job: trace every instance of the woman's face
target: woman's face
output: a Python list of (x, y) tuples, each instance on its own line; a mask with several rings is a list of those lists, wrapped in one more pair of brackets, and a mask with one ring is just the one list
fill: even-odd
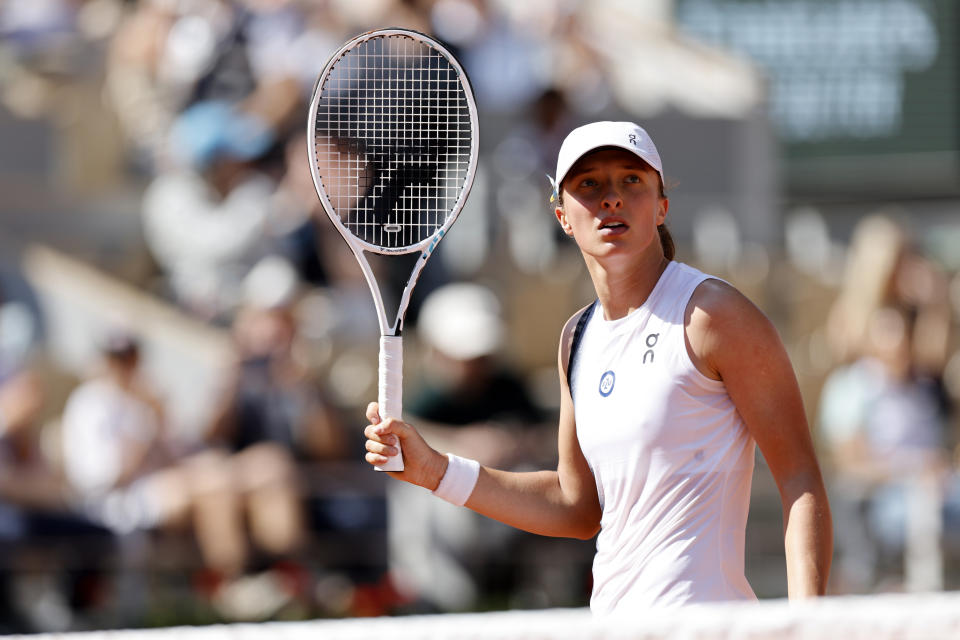
[(599, 258), (621, 254), (633, 255), (649, 251), (661, 251), (657, 228), (665, 219), (669, 205), (668, 199), (661, 197), (659, 174), (633, 153), (620, 149), (602, 149), (590, 153), (578, 160), (565, 177), (562, 186), (562, 204), (556, 208), (556, 216), (567, 235), (573, 237), (582, 251), (587, 255)]

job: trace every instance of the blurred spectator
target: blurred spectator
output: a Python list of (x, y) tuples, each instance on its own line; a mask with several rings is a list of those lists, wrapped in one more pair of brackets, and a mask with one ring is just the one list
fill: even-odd
[(325, 3), (328, 8), (327, 15), (333, 14), (344, 26), (350, 36), (369, 30), (386, 26), (394, 26), (411, 29), (426, 33), (430, 26), (425, 16), (425, 3), (421, 0), (329, 0)]
[(146, 168), (155, 174), (143, 198), (143, 227), (146, 243), (164, 275), (166, 293), (201, 318), (228, 324), (241, 301), (241, 282), (255, 263), (269, 253), (280, 252), (292, 260), (306, 282), (323, 283), (327, 276), (318, 256), (315, 220), (309, 215), (317, 202), (316, 195), (303, 189), (304, 146), (301, 131), (306, 98), (321, 65), (337, 43), (328, 30), (337, 24), (324, 9), (289, 0), (189, 3), (144, 0), (132, 10), (113, 41), (108, 63), (107, 83), (111, 100), (129, 139)]
[[(29, 309), (20, 302), (3, 302), (0, 306), (0, 543), (0, 624), (0, 629), (7, 631), (64, 631), (73, 622), (74, 614), (98, 604), (97, 589), (100, 562), (115, 552), (108, 531), (71, 510), (67, 485), (44, 445), (43, 409), (49, 400), (44, 384), (34, 365), (35, 322)], [(64, 553), (62, 547), (64, 539), (83, 546), (84, 556), (80, 561), (68, 562), (71, 552)]]
[(26, 305), (15, 301), (3, 301), (0, 291), (0, 537), (17, 538), (30, 535), (34, 524), (38, 524), (43, 514), (66, 514), (67, 504), (64, 483), (41, 448), (41, 414), (46, 398), (42, 382), (32, 362), (36, 329), (33, 317)]
[(119, 533), (157, 526), (169, 517), (173, 506), (156, 473), (171, 461), (163, 445), (164, 409), (160, 400), (139, 376), (140, 348), (133, 335), (123, 330), (115, 330), (101, 343), (103, 370), (79, 385), (69, 396), (63, 414), (61, 426), (63, 463), (66, 476), (81, 502), (80, 509), (92, 519)]
[(336, 413), (325, 396), (322, 388), (297, 353), (298, 328), (294, 307), (298, 278), (291, 265), (283, 259), (275, 256), (262, 260), (245, 281), (245, 304), (233, 324), (233, 332), (238, 358), (232, 384), (225, 395), (208, 438), (211, 442), (221, 444), (234, 451), (241, 451), (258, 444), (279, 445), (282, 450), (300, 460), (342, 459), (346, 449), (345, 435)]
[[(151, 168), (163, 164), (167, 133), (176, 113), (181, 107), (191, 79), (182, 78), (185, 74), (195, 73), (198, 66), (181, 59), (177, 65), (163, 62), (166, 56), (173, 56), (176, 49), (170, 36), (177, 19), (176, 4), (144, 0), (134, 4), (124, 17), (111, 40), (106, 62), (105, 94), (131, 149), (131, 159), (137, 164)], [(195, 27), (193, 50), (210, 47), (211, 35)]]
[(239, 303), (243, 279), (259, 258), (266, 254), (266, 227), (276, 183), (258, 168), (254, 161), (265, 153), (273, 141), (273, 135), (261, 122), (223, 102), (206, 102), (195, 105), (179, 117), (172, 130), (173, 150), (185, 160), (181, 167), (159, 175), (146, 190), (143, 203), (144, 233), (148, 246), (165, 272), (174, 297), (186, 308), (206, 319), (227, 319)]
[[(911, 370), (909, 333), (913, 325), (904, 310), (887, 307), (874, 312), (867, 329), (869, 343), (863, 357), (831, 374), (824, 387), (820, 413), (821, 435), (829, 448), (837, 477), (837, 490), (844, 494), (845, 516), (860, 510), (860, 499), (866, 510), (863, 521), (838, 522), (839, 549), (842, 555), (837, 578), (849, 580), (848, 587), (863, 589), (874, 585), (878, 566), (897, 566), (907, 550), (909, 526), (936, 515), (913, 513), (909, 505), (930, 502), (923, 499), (929, 493), (940, 496), (939, 486), (949, 469), (944, 428), (945, 418), (934, 381), (919, 377)], [(925, 588), (943, 588), (941, 575), (931, 577)], [(932, 536), (925, 543), (938, 545), (939, 524), (934, 520)], [(908, 581), (916, 577), (909, 563), (903, 567)]]
[[(341, 238), (333, 225), (329, 224), (321, 207), (313, 181), (309, 164), (305, 159), (306, 134), (300, 133), (289, 137), (284, 146), (284, 170), (273, 199), (269, 233), (274, 239), (275, 251), (290, 261), (303, 281), (308, 284), (317, 286), (342, 284), (335, 263), (338, 252), (325, 249), (331, 244), (343, 250)], [(352, 261), (352, 256), (345, 250), (341, 252)]]
[[(499, 301), (491, 290), (472, 283), (457, 283), (438, 288), (426, 298), (416, 327), (424, 352), (425, 378), (420, 389), (405, 402), (405, 411), (415, 416), (427, 437), (449, 451), (483, 460), (485, 464), (517, 468), (555, 456), (554, 436), (542, 428), (545, 417), (533, 402), (522, 378), (499, 359), (506, 334)], [(515, 530), (463, 509), (436, 500), (418, 488), (404, 483), (388, 484), (390, 565), (403, 591), (429, 609), (452, 611), (474, 608), (480, 595), (517, 586), (497, 572), (505, 567), (495, 559), (511, 553), (506, 548), (519, 537)]]
[(873, 313), (883, 305), (904, 306), (912, 309), (916, 317), (916, 330), (909, 339), (915, 344), (911, 352), (914, 365), (927, 375), (938, 378), (942, 375), (948, 353), (949, 331), (951, 320), (947, 277), (932, 262), (917, 251), (905, 229), (889, 215), (878, 214), (866, 217), (857, 224), (853, 234), (841, 289), (828, 317), (827, 331), (836, 362), (847, 363), (861, 355), (867, 333), (866, 328)]
[(897, 475), (899, 470), (929, 470), (945, 463), (944, 411), (935, 380), (918, 375), (912, 364), (911, 343), (914, 320), (908, 310), (894, 307), (882, 307), (871, 314), (862, 356), (851, 364), (838, 370), (830, 379), (825, 389), (822, 412), (824, 435), (834, 447), (834, 455), (844, 470), (857, 473), (863, 477), (884, 480)]
[[(537, 64), (540, 55), (544, 54), (542, 37), (546, 34), (533, 32), (523, 24), (518, 24), (503, 12), (492, 12), (488, 15), (485, 3), (476, 7), (475, 25), (470, 25), (469, 48), (462, 50), (463, 61), (474, 87), (481, 109), (506, 112), (520, 109), (534, 99), (549, 79), (543, 77), (542, 70)], [(433, 16), (434, 23), (439, 29), (452, 30), (468, 26), (462, 21), (458, 23), (447, 21), (449, 3), (444, 2), (439, 5)], [(461, 9), (460, 15), (466, 18), (468, 14)]]
[[(267, 556), (259, 558), (273, 567), (259, 576), (261, 583), (277, 572), (288, 578), (302, 573), (297, 564), (307, 532), (306, 492), (301, 480), (301, 464), (344, 458), (348, 443), (341, 419), (298, 351), (299, 332), (294, 308), (299, 280), (290, 263), (274, 255), (261, 261), (244, 281), (244, 303), (232, 326), (237, 358), (233, 378), (220, 401), (206, 437), (229, 478), (229, 487), (243, 500), (252, 543)], [(247, 586), (240, 582), (237, 589), (227, 589), (221, 602), (229, 611), (242, 605), (228, 602), (234, 596), (242, 603)], [(256, 569), (259, 559), (246, 557), (244, 565)]]
[(317, 68), (334, 46), (329, 36), (320, 32), (316, 23), (303, 14), (306, 8), (295, 2), (228, 2), (220, 0), (198, 3), (142, 0), (128, 14), (113, 38), (106, 64), (106, 92), (134, 152), (134, 158), (150, 170), (163, 171), (168, 164), (167, 133), (179, 114), (197, 102), (225, 102), (261, 120), (267, 129), (282, 132), (299, 111), (302, 94), (317, 74)]
[(204, 564), (214, 579), (202, 581), (226, 616), (260, 616), (267, 610), (270, 614), (289, 599), (275, 576), (265, 576), (274, 590), (262, 592), (252, 611), (236, 609), (236, 590), (246, 591), (247, 584), (241, 581), (248, 566), (247, 518), (254, 541), (271, 556), (281, 556), (296, 548), (300, 541), (298, 527), (290, 528), (288, 511), (295, 508), (290, 491), (292, 479), (283, 460), (265, 450), (235, 457), (220, 451), (201, 451), (183, 459), (173, 459), (165, 447), (163, 404), (139, 375), (140, 351), (138, 341), (124, 330), (112, 334), (103, 342), (104, 371), (81, 384), (68, 398), (61, 425), (64, 468), (83, 514), (121, 536), (158, 529), (194, 531)]
[(913, 589), (934, 589), (943, 587), (943, 566), (938, 550), (941, 542), (944, 483), (951, 468), (946, 427), (949, 408), (941, 386), (951, 320), (949, 308), (944, 306), (945, 276), (912, 250), (907, 235), (892, 219), (872, 216), (858, 224), (851, 246), (846, 281), (831, 315), (834, 344), (843, 364), (827, 377), (820, 402), (820, 434), (834, 466), (839, 560), (837, 577), (848, 588), (862, 590), (874, 587), (878, 567), (898, 566), (902, 559), (906, 587)]
[(571, 247), (559, 227), (543, 215), (543, 192), (548, 184), (546, 176), (555, 173), (555, 160), (563, 139), (572, 126), (573, 115), (563, 93), (555, 87), (547, 87), (531, 102), (527, 117), (519, 119), (503, 137), (492, 153), (494, 169), (498, 175), (497, 198), (500, 214), (498, 230), (509, 247), (515, 264), (525, 271), (543, 273), (564, 261), (557, 259), (558, 249)]
[(12, 436), (31, 423), (38, 415), (42, 402), (42, 394), (38, 381), (30, 371), (29, 359), (35, 332), (35, 324), (31, 313), (22, 303), (3, 300), (0, 292), (0, 437)]
[(435, 424), (440, 431), (437, 435), (451, 451), (468, 450), (475, 456), (480, 455), (491, 464), (510, 465), (527, 457), (531, 452), (519, 449), (516, 435), (528, 427), (537, 425), (545, 418), (532, 400), (521, 377), (504, 363), (499, 356), (506, 334), (499, 301), (493, 292), (483, 286), (467, 283), (455, 283), (438, 288), (426, 299), (417, 324), (418, 336), (425, 347), (425, 375), (418, 391), (406, 403), (405, 409), (419, 420), (418, 424)]

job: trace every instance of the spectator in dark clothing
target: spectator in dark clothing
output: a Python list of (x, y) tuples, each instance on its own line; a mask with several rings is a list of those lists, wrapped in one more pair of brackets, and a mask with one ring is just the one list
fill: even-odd
[(225, 394), (208, 439), (237, 453), (257, 445), (272, 444), (297, 460), (320, 460), (341, 458), (345, 451), (345, 436), (335, 410), (327, 400), (320, 383), (297, 354), (298, 327), (294, 307), (298, 277), (291, 265), (282, 258), (272, 257), (258, 263), (245, 282), (245, 306), (238, 315), (232, 327), (238, 356), (233, 381)]

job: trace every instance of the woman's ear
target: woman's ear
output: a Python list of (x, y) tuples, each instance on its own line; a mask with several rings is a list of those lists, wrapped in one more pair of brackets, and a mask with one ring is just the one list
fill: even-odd
[(564, 212), (563, 207), (558, 205), (555, 209), (555, 215), (559, 223), (564, 231), (567, 235), (572, 237), (573, 233), (572, 228), (569, 223)]
[(660, 199), (656, 222), (658, 226), (664, 223), (666, 219), (669, 209), (669, 199), (665, 197)]

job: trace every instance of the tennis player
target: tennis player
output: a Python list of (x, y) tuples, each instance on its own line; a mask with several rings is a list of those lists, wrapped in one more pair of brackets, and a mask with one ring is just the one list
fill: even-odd
[(558, 362), (562, 392), (558, 435), (559, 459), (557, 471), (505, 472), (432, 449), (412, 426), (397, 420), (380, 421), (376, 403), (367, 408), (367, 462), (380, 466), (402, 446), (406, 471), (390, 475), (430, 490), (442, 498), (521, 529), (545, 535), (597, 539), (591, 607), (595, 614), (632, 613), (645, 607), (667, 607), (716, 601), (756, 599), (744, 572), (745, 533), (756, 443), (770, 468), (782, 501), (788, 592), (791, 599), (815, 596), (825, 592), (832, 553), (831, 516), (797, 382), (781, 340), (769, 320), (734, 287), (675, 260), (673, 242), (664, 224), (669, 208), (659, 153), (644, 128), (629, 122), (594, 122), (571, 131), (559, 151), (555, 185), (556, 219), (582, 252), (598, 301), (571, 317), (562, 331)]

